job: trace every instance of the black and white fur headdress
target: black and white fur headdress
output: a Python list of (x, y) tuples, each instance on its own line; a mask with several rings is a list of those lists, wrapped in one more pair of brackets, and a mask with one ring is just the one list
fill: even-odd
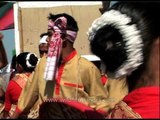
[(122, 38), (125, 44), (126, 49), (125, 47), (127, 59), (127, 60), (124, 61), (123, 64), (120, 65), (114, 74), (114, 78), (115, 76), (117, 78), (121, 76), (130, 74), (133, 71), (139, 66), (143, 63), (143, 54), (142, 50), (143, 46), (143, 43), (140, 32), (137, 28), (135, 24), (128, 25), (130, 24), (127, 24), (131, 22), (131, 18), (126, 15), (127, 14), (122, 14), (122, 13), (116, 10), (111, 10), (106, 12), (102, 15), (102, 16), (96, 19), (92, 24), (87, 33), (89, 38), (87, 38), (91, 41), (93, 40), (95, 36), (97, 31), (101, 28), (106, 25), (110, 25), (115, 27), (115, 28), (119, 30), (119, 32), (122, 36)]

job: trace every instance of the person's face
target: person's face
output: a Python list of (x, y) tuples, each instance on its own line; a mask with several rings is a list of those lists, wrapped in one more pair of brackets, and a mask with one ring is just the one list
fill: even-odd
[(47, 55), (48, 51), (48, 44), (44, 43), (43, 43), (39, 45), (39, 49), (40, 57), (41, 59), (42, 57)]

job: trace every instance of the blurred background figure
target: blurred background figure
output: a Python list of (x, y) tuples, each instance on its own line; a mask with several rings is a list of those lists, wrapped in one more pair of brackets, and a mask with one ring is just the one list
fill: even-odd
[(6, 52), (2, 41), (3, 37), (3, 35), (4, 34), (0, 33), (0, 69), (6, 66), (8, 63)]
[(15, 106), (12, 107), (12, 105), (16, 105), (17, 103), (22, 90), (25, 86), (31, 74), (34, 70), (37, 64), (38, 60), (39, 59), (35, 56), (36, 55), (29, 52), (22, 52), (24, 53), (20, 53), (16, 58), (16, 67), (17, 73), (15, 75), (10, 81), (7, 87), (5, 98), (5, 105), (4, 118), (8, 118), (13, 112), (15, 108)]
[(47, 55), (48, 51), (49, 44), (48, 43), (48, 33), (42, 33), (40, 36), (39, 46), (39, 50), (40, 58), (42, 58), (42, 57)]
[(4, 108), (4, 104), (5, 94), (8, 83), (10, 79), (10, 76), (12, 72), (10, 64), (8, 62), (6, 52), (3, 44), (3, 40), (2, 42), (4, 36), (3, 35), (0, 31), (0, 119), (2, 115), (3, 114), (1, 114)]

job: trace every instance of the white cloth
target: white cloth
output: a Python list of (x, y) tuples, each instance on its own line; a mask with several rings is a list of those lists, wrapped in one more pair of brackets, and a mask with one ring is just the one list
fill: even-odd
[(46, 41), (48, 36), (46, 35), (44, 36), (40, 39), (39, 44), (45, 43), (49, 43)]
[(90, 61), (100, 61), (100, 58), (98, 56), (94, 55), (80, 55)]
[(10, 78), (11, 73), (10, 64), (7, 65), (1, 69), (0, 70), (0, 87), (2, 87), (3, 91), (6, 92), (6, 89), (8, 85)]

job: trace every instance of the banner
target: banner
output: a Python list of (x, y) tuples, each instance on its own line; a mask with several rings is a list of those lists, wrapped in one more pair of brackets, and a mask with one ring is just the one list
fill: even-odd
[(0, 2), (0, 30), (13, 29), (14, 27), (14, 20), (13, 7), (13, 3), (7, 2)]

